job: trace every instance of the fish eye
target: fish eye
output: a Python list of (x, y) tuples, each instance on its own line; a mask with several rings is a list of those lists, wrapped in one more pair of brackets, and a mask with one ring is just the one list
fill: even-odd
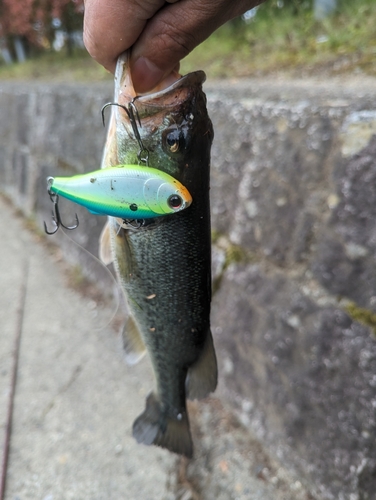
[(171, 195), (168, 199), (168, 203), (169, 207), (176, 210), (182, 206), (183, 202), (182, 198), (178, 195), (174, 194), (175, 195)]
[(180, 130), (175, 128), (175, 129), (168, 131), (167, 132), (164, 139), (165, 139), (165, 145), (169, 152), (174, 153), (176, 153), (183, 148), (184, 143), (183, 142), (183, 136), (180, 131)]
[(174, 137), (173, 138), (173, 134), (171, 134), (167, 137), (166, 141), (170, 151), (173, 153), (177, 152), (179, 148), (179, 140)]

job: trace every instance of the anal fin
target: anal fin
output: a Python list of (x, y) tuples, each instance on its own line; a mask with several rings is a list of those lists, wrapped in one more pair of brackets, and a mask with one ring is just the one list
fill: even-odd
[(123, 346), (125, 353), (125, 360), (129, 365), (133, 365), (139, 362), (146, 353), (146, 349), (140, 333), (139, 329), (132, 316), (129, 316), (124, 327), (122, 334)]
[(189, 458), (193, 457), (193, 447), (188, 418), (186, 411), (182, 412), (177, 418), (173, 418), (165, 414), (160, 403), (152, 392), (147, 398), (145, 411), (135, 420), (133, 427), (133, 435), (138, 442), (147, 445), (156, 445), (167, 449), (172, 452), (183, 455)]
[(215, 391), (217, 384), (218, 373), (216, 356), (211, 331), (209, 330), (200, 356), (196, 362), (189, 368), (186, 381), (186, 394), (188, 399), (202, 399), (208, 396), (210, 393)]

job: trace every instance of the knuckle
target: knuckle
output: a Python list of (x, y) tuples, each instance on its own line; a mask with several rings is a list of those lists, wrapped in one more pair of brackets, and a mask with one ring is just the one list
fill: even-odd
[(185, 30), (177, 23), (176, 25), (168, 22), (164, 22), (162, 29), (160, 33), (159, 38), (161, 49), (170, 52), (178, 53), (183, 57), (189, 54), (198, 43), (198, 41), (193, 32), (189, 32)]
[(91, 55), (94, 59), (96, 55), (98, 50), (97, 44), (95, 38), (92, 34), (91, 30), (90, 30), (86, 27), (85, 26), (83, 33), (83, 41), (86, 48), (90, 55)]

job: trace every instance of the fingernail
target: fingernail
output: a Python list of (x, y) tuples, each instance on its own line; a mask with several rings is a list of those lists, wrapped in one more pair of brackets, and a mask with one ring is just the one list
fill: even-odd
[(139, 93), (145, 93), (153, 89), (160, 81), (164, 77), (164, 72), (148, 59), (141, 56), (131, 65), (131, 72), (133, 84), (136, 92)]

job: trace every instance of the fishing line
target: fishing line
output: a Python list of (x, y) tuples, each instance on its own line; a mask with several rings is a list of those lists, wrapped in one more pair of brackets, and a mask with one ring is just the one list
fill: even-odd
[(85, 253), (92, 259), (102, 267), (105, 271), (114, 285), (113, 290), (115, 290), (113, 294), (113, 298), (116, 302), (115, 309), (107, 323), (102, 326), (92, 328), (96, 331), (100, 331), (106, 328), (114, 319), (119, 311), (122, 291), (118, 282), (107, 266), (98, 258), (76, 241), (71, 238), (64, 230), (61, 231), (68, 240)]

